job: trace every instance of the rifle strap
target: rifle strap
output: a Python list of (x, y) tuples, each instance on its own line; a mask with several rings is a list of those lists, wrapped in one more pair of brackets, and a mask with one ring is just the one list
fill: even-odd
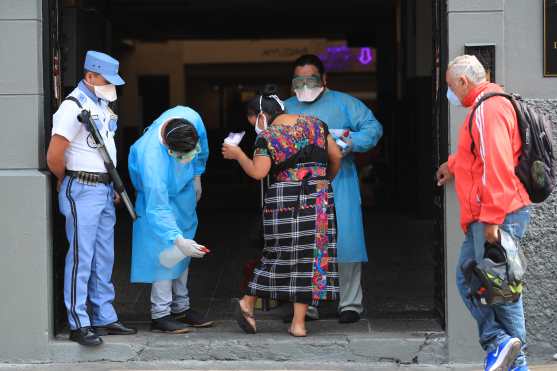
[(72, 96), (68, 96), (65, 100), (73, 101), (73, 102), (77, 104), (77, 106), (81, 109), (83, 109), (83, 107), (77, 98), (76, 98)]

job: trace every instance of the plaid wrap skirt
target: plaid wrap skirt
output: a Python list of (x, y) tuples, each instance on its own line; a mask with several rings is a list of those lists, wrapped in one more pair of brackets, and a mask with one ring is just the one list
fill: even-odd
[(274, 183), (266, 192), (263, 213), (264, 237), (265, 245), (260, 263), (254, 270), (252, 279), (248, 284), (247, 295), (306, 304), (318, 305), (321, 300), (337, 300), (339, 292), (336, 246), (336, 221), (332, 189), (329, 181), (323, 177), (299, 181), (286, 181)]

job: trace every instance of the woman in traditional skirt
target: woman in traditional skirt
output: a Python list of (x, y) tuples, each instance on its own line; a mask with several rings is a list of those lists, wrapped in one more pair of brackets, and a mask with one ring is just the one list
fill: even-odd
[(266, 193), (263, 213), (264, 235), (265, 244), (261, 261), (255, 269), (246, 293), (236, 306), (236, 318), (241, 328), (247, 333), (256, 333), (256, 325), (253, 313), (257, 297), (293, 302), (294, 316), (288, 332), (294, 336), (306, 336), (305, 317), (308, 305), (318, 305), (321, 300), (338, 300), (338, 274), (336, 258), (336, 225), (333, 195), (330, 182), (339, 170), (342, 154), (329, 133), (326, 124), (315, 117), (285, 114), (282, 102), (277, 96), (275, 87), (267, 86), (263, 94), (255, 96), (248, 104), (248, 119), (258, 134), (255, 145), (254, 158), (250, 159), (238, 146), (223, 144), (223, 158), (237, 160), (248, 176), (258, 180), (270, 174), (273, 182)]

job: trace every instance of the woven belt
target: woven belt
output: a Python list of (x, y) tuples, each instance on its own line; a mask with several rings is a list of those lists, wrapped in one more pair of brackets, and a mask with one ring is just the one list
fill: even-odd
[(307, 176), (300, 180), (300, 183), (301, 181), (299, 192), (298, 192), (296, 205), (294, 207), (294, 218), (297, 218), (301, 207), (300, 204), (300, 199), (302, 194), (305, 194), (307, 189), (308, 189), (309, 183), (311, 181), (325, 180), (329, 179), (325, 176), (317, 176), (315, 177)]
[(82, 171), (78, 171), (66, 170), (65, 174), (72, 177), (75, 177), (80, 183), (92, 185), (100, 183), (105, 184), (110, 184), (112, 181), (109, 174), (107, 173), (88, 172)]

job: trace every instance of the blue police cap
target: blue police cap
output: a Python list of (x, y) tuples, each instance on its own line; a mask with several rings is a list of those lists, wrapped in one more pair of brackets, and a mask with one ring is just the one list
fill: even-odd
[(95, 51), (87, 51), (84, 66), (85, 70), (98, 73), (103, 76), (106, 80), (112, 84), (117, 85), (122, 85), (126, 82), (118, 75), (119, 62), (107, 54)]

